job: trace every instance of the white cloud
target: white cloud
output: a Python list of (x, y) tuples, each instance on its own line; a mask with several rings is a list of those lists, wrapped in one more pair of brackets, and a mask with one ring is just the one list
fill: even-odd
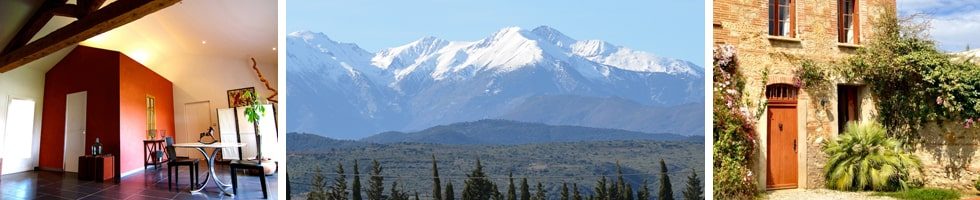
[(933, 18), (931, 24), (930, 35), (938, 42), (941, 49), (954, 52), (963, 51), (967, 44), (974, 48), (980, 48), (980, 10), (970, 12), (937, 17)]
[(905, 10), (923, 10), (925, 9), (938, 7), (941, 5), (943, 5), (942, 1), (934, 0), (897, 0), (897, 5), (900, 9)]
[(977, 0), (897, 0), (897, 6), (899, 11), (906, 14), (919, 13), (923, 13), (935, 15), (941, 15), (954, 14), (960, 12), (967, 12), (976, 10), (979, 8), (980, 4)]
[(898, 12), (903, 15), (920, 14), (925, 14), (927, 18), (931, 21), (931, 28), (929, 31), (929, 35), (938, 42), (940, 49), (947, 51), (954, 52), (963, 51), (967, 45), (976, 48), (980, 48), (980, 1), (976, 0), (897, 0)]

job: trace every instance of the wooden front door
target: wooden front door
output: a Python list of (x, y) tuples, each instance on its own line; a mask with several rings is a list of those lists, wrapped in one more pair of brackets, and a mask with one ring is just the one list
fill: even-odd
[(796, 188), (798, 185), (798, 150), (799, 146), (798, 142), (797, 121), (797, 99), (798, 89), (794, 86), (786, 84), (776, 84), (767, 86), (766, 91), (766, 95), (769, 102), (767, 112), (767, 156), (767, 189), (773, 189)]
[(768, 148), (767, 152), (768, 156), (767, 163), (767, 188), (772, 189), (793, 188), (797, 188), (798, 174), (797, 168), (798, 166), (798, 156), (797, 114), (795, 105), (791, 106), (785, 105), (771, 105), (768, 109), (768, 140), (767, 144)]

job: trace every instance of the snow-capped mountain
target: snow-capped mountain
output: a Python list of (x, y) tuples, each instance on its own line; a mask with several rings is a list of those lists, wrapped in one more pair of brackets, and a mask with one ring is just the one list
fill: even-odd
[[(492, 118), (528, 119), (527, 114), (551, 123), (656, 132), (672, 132), (682, 134), (699, 134), (703, 127), (667, 127), (629, 123), (631, 127), (606, 127), (611, 124), (624, 125), (625, 116), (605, 115), (599, 118), (588, 112), (569, 113), (553, 110), (554, 116), (521, 112), (529, 108), (552, 100), (598, 109), (609, 107), (635, 107), (639, 110), (663, 109), (704, 101), (702, 68), (686, 61), (662, 57), (597, 40), (576, 40), (550, 27), (542, 26), (531, 30), (514, 27), (504, 28), (479, 41), (448, 41), (432, 37), (425, 37), (407, 44), (370, 53), (353, 44), (337, 42), (320, 33), (294, 32), (287, 37), (287, 72), (289, 107), (289, 131), (305, 131), (323, 134), (337, 138), (358, 138), (384, 131), (409, 131), (443, 124)], [(581, 101), (567, 101), (569, 96), (583, 97)], [(638, 113), (637, 115), (655, 115), (659, 113)]]

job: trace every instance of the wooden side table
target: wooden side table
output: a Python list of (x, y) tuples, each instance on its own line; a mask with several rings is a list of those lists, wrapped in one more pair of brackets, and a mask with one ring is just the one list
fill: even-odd
[(154, 166), (159, 169), (160, 165), (168, 160), (163, 158), (167, 155), (164, 153), (164, 140), (160, 139), (156, 140), (144, 140), (144, 170), (149, 166)]
[(78, 180), (94, 180), (102, 182), (106, 180), (111, 180), (115, 178), (114, 155), (86, 155), (79, 157), (79, 165)]

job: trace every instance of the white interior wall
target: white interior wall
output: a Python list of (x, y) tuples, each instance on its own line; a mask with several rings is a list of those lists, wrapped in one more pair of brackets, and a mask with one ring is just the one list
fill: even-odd
[[(214, 55), (181, 55), (172, 53), (164, 59), (157, 60), (148, 67), (173, 83), (174, 99), (174, 114), (175, 128), (176, 142), (196, 142), (198, 138), (186, 136), (195, 135), (206, 130), (200, 130), (196, 132), (187, 133), (183, 107), (185, 103), (209, 101), (212, 107), (210, 111), (211, 124), (216, 130), (215, 137), (220, 137), (220, 131), (217, 124), (217, 108), (228, 108), (227, 95), (228, 90), (254, 86), (258, 94), (265, 98), (272, 93), (259, 80), (251, 66), (251, 62), (246, 56), (238, 57), (225, 57)], [(267, 61), (257, 60), (259, 68), (265, 78), (270, 82), (272, 87), (278, 89), (277, 60)], [(200, 157), (200, 153), (192, 149), (178, 149), (178, 154), (183, 156)]]
[[(12, 98), (25, 99), (29, 99), (35, 101), (35, 112), (34, 127), (32, 143), (31, 155), (33, 166), (37, 166), (40, 141), (40, 137), (44, 84), (44, 78), (46, 71), (55, 63), (33, 62), (24, 67), (19, 68), (5, 73), (0, 73), (0, 135), (6, 136), (5, 129), (8, 104)], [(11, 171), (3, 170), (4, 174), (16, 173), (16, 171)], [(58, 55), (52, 55), (62, 57), (67, 51), (63, 51)], [(11, 160), (5, 159), (5, 165), (8, 164)], [(36, 67), (39, 65), (49, 65), (46, 67)], [(0, 151), (4, 151), (1, 147)]]

